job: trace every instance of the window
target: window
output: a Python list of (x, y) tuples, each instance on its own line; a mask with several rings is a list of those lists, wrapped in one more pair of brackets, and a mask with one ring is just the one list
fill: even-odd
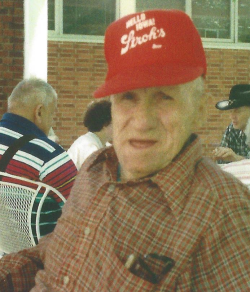
[(115, 0), (90, 0), (63, 0), (63, 34), (93, 35), (100, 36), (104, 35), (106, 28), (109, 24), (115, 20)]
[(176, 9), (185, 11), (185, 0), (166, 0), (168, 1), (160, 0), (137, 0), (136, 3), (136, 9), (137, 11), (141, 11), (151, 9)]
[(184, 11), (191, 16), (205, 44), (209, 43), (213, 46), (223, 44), (228, 46), (237, 44), (246, 45), (249, 47), (250, 41), (250, 0), (174, 0), (136, 0), (136, 11), (140, 11), (153, 8), (160, 9), (179, 9)]
[(102, 40), (108, 25), (116, 19), (116, 0), (48, 0), (48, 19), (49, 37), (54, 36), (77, 40), (98, 40), (98, 38)]
[(55, 38), (79, 41), (84, 41), (103, 42), (105, 31), (109, 24), (122, 15), (136, 11), (141, 11), (151, 9), (178, 9), (186, 12), (193, 20), (203, 40), (205, 46), (212, 47), (224, 46), (237, 48), (242, 47), (250, 48), (250, 0), (90, 0), (48, 0), (48, 16), (49, 38), (55, 39)]
[(239, 1), (238, 14), (238, 42), (245, 43), (250, 43), (250, 1), (248, 0), (241, 0)]
[(55, 5), (54, 0), (48, 0), (48, 30), (50, 30), (54, 31), (55, 29)]
[(231, 11), (230, 0), (219, 0), (215, 1), (207, 0), (197, 0), (192, 2), (192, 18), (202, 38), (205, 38), (229, 40), (231, 39), (231, 19), (230, 15)]

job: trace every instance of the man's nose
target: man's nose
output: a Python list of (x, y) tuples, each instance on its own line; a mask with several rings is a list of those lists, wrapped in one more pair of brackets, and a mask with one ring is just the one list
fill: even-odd
[(231, 119), (234, 119), (236, 115), (234, 114), (236, 113), (232, 112), (230, 114)]
[(154, 104), (146, 101), (143, 101), (138, 103), (135, 109), (134, 116), (134, 126), (141, 129), (151, 129), (155, 127), (157, 123), (157, 112)]

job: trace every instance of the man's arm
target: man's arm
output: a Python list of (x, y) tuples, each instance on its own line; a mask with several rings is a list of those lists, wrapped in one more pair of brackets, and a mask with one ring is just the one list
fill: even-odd
[(43, 269), (43, 265), (44, 253), (46, 246), (50, 237), (50, 235), (41, 239), (40, 244), (32, 248), (21, 251), (18, 253), (14, 253), (3, 256), (0, 261), (0, 292), (17, 292), (30, 291), (35, 284), (35, 276), (38, 270)]
[(67, 199), (70, 193), (72, 187), (74, 183), (77, 172), (76, 166), (71, 159), (66, 151), (63, 150), (46, 162), (42, 168), (40, 174), (40, 180), (45, 183), (55, 188)]
[(239, 161), (245, 159), (245, 157), (240, 155), (237, 155), (231, 148), (225, 147), (217, 147), (214, 151), (213, 153), (216, 160), (218, 160), (226, 162), (234, 162)]
[(234, 152), (231, 147), (232, 146), (230, 141), (233, 139), (233, 134), (232, 130), (233, 130), (232, 124), (230, 124), (225, 131), (222, 138), (220, 145), (220, 147), (217, 147), (213, 152), (214, 159), (220, 164), (231, 162), (239, 161), (245, 159), (246, 157), (239, 155)]

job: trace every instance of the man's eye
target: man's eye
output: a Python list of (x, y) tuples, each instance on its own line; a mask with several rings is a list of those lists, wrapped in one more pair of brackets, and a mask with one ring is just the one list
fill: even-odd
[(134, 99), (134, 95), (130, 92), (126, 92), (128, 93), (124, 93), (122, 96), (122, 99), (129, 100), (133, 100)]
[(174, 99), (170, 96), (166, 94), (162, 93), (160, 95), (161, 99), (166, 100), (171, 100)]

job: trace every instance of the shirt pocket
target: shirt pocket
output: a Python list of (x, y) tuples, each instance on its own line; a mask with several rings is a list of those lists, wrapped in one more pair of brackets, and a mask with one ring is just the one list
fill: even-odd
[(159, 285), (151, 283), (135, 275), (127, 269), (123, 263), (120, 260), (114, 253), (112, 253), (111, 258), (112, 264), (112, 268), (107, 271), (106, 277), (107, 277), (110, 287), (110, 291), (125, 292), (130, 291), (137, 292), (158, 291)]

